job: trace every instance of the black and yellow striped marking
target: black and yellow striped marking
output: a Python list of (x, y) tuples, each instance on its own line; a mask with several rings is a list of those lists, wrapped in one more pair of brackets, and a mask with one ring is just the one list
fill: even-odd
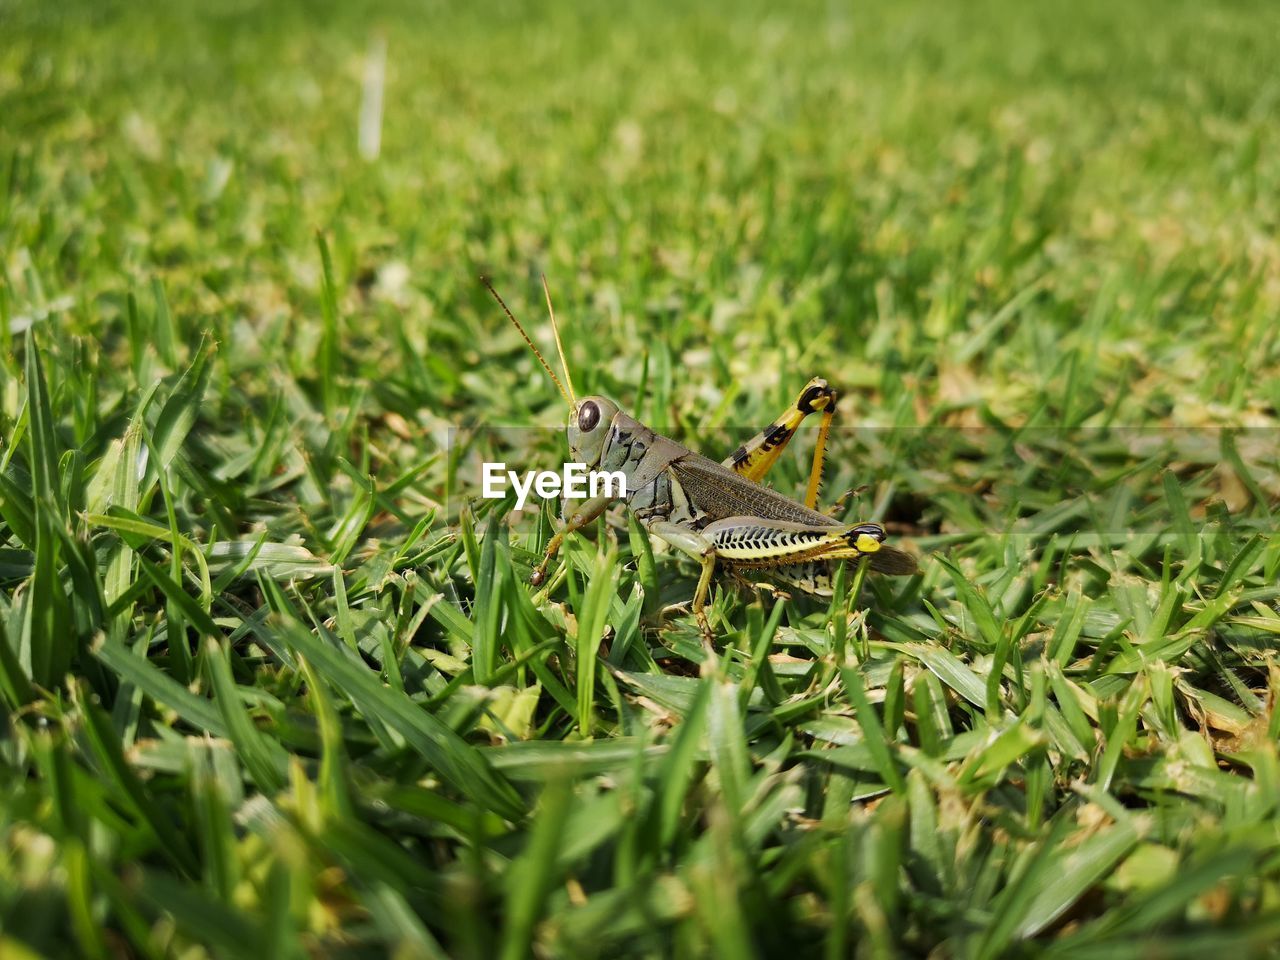
[(731, 521), (710, 524), (703, 532), (711, 539), (717, 556), (721, 559), (746, 569), (762, 569), (814, 560), (836, 560), (871, 555), (881, 550), (886, 531), (876, 523), (863, 523), (847, 528), (812, 527), (779, 521)]
[(816, 500), (817, 485), (813, 476), (820, 476), (822, 458), (824, 454), (827, 428), (835, 410), (837, 394), (822, 378), (814, 378), (806, 385), (787, 410), (746, 443), (739, 447), (722, 464), (740, 475), (755, 482), (760, 481), (777, 460), (806, 416), (815, 412), (823, 412), (823, 428), (821, 432), (810, 487)]

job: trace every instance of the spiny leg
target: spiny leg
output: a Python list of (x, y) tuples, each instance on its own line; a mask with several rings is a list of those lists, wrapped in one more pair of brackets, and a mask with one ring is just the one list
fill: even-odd
[(835, 404), (835, 395), (833, 391), (831, 403), (823, 410), (808, 483), (804, 501), (805, 506), (811, 509), (816, 509), (817, 500), (821, 483), (826, 454), (826, 450), (830, 427), (836, 411)]
[(836, 410), (837, 393), (821, 378), (812, 378), (789, 407), (767, 427), (739, 448), (722, 464), (754, 482), (760, 482), (779, 457), (806, 416), (815, 412), (823, 413), (805, 498), (805, 505), (814, 509), (820, 484), (830, 426)]
[(875, 523), (839, 525), (801, 523), (750, 516), (733, 516), (712, 522), (697, 532), (710, 543), (718, 558), (739, 568), (760, 570), (819, 561), (850, 559), (887, 552), (899, 553), (882, 545), (886, 535), (883, 527)]
[(740, 569), (751, 570), (784, 569), (791, 574), (792, 583), (801, 588), (810, 580), (820, 589), (821, 584), (815, 564), (868, 557), (872, 570), (893, 575), (911, 575), (917, 572), (916, 560), (910, 554), (884, 544), (886, 533), (881, 524), (868, 522), (846, 525), (815, 525), (737, 515), (712, 522), (699, 532), (712, 543), (719, 559)]
[(883, 528), (876, 524), (861, 524), (849, 526), (817, 526), (745, 516), (735, 516), (716, 521), (699, 530), (687, 524), (657, 518), (646, 523), (649, 532), (698, 560), (703, 566), (691, 607), (704, 637), (710, 639), (712, 635), (705, 610), (711, 579), (718, 559), (739, 568), (760, 570), (812, 561), (861, 557), (878, 553), (885, 536)]
[[(888, 573), (914, 573), (916, 563), (909, 555), (883, 545), (885, 530), (878, 524), (866, 523), (843, 526), (812, 525), (747, 516), (735, 516), (712, 522), (700, 530), (686, 524), (656, 518), (646, 523), (648, 531), (699, 561), (703, 568), (691, 605), (704, 638), (710, 641), (713, 637), (705, 609), (712, 576), (718, 559), (740, 570), (817, 570), (819, 564), (828, 561), (869, 557), (872, 567)], [(795, 584), (805, 588), (802, 581)]]

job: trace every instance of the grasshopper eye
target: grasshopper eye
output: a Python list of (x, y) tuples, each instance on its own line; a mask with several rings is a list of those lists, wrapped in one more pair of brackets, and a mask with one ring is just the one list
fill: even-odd
[(585, 433), (592, 431), (598, 424), (600, 420), (600, 410), (598, 405), (592, 401), (585, 401), (579, 411), (578, 424), (579, 430)]

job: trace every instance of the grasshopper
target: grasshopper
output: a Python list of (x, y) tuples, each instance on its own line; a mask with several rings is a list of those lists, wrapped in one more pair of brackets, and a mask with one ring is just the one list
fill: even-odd
[[(815, 596), (831, 596), (832, 564), (845, 560), (866, 560), (873, 571), (901, 576), (917, 572), (914, 556), (885, 544), (886, 532), (880, 524), (869, 522), (845, 524), (815, 510), (830, 427), (836, 411), (837, 393), (822, 378), (811, 379), (784, 413), (722, 462), (716, 462), (647, 427), (604, 396), (575, 396), (545, 278), (543, 287), (567, 389), (487, 278), (483, 282), (540, 362), (568, 405), (567, 439), (574, 460), (592, 469), (624, 472), (627, 482), (622, 500), (647, 531), (697, 560), (702, 568), (691, 606), (702, 635), (709, 640), (713, 636), (705, 609), (712, 577), (718, 562), (735, 571), (760, 571), (773, 579)], [(805, 418), (814, 412), (822, 415), (804, 503), (760, 484)], [(618, 498), (601, 496), (566, 505), (563, 528), (554, 534), (530, 580), (538, 586), (566, 537), (595, 520)]]

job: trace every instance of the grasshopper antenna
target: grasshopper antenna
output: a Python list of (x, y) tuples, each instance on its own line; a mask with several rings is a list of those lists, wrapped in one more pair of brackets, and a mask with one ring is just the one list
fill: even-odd
[[(572, 408), (575, 403), (574, 398), (566, 389), (542, 355), (523, 327), (515, 317), (487, 277), (481, 276), (481, 281), (495, 299), (526, 342), (548, 374), (559, 391)], [(556, 336), (558, 349), (559, 347), (559, 337), (557, 331)], [(554, 314), (553, 316), (553, 330), (554, 328)]]
[(545, 273), (540, 275), (547, 304), (554, 336), (571, 403), (576, 403), (575, 393), (558, 329), (546, 278)]

